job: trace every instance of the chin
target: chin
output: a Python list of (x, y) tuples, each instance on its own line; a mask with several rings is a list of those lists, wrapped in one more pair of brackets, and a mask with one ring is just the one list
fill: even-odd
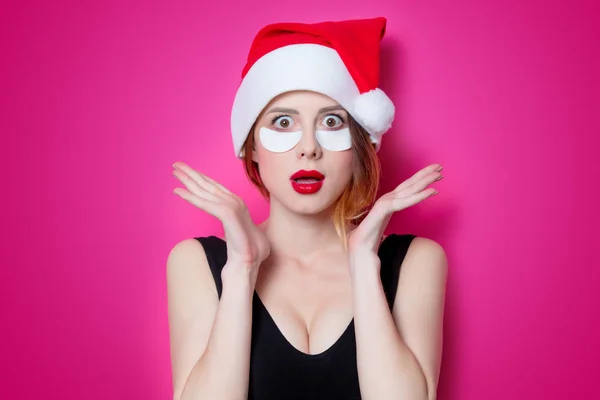
[(324, 188), (313, 194), (303, 194), (297, 193), (294, 189), (290, 189), (290, 192), (285, 194), (284, 198), (284, 204), (291, 210), (299, 214), (310, 215), (314, 215), (329, 211), (333, 211), (333, 207), (341, 194), (342, 193), (331, 193), (331, 191), (323, 190)]
[(320, 214), (331, 208), (334, 203), (332, 202), (316, 201), (313, 199), (308, 199), (304, 198), (306, 199), (294, 200), (293, 199), (286, 203), (287, 207), (294, 212), (299, 214), (306, 215), (315, 215)]

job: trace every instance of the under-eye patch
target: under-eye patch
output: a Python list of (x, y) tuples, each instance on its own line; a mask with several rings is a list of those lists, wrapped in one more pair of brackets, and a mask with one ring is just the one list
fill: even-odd
[[(262, 127), (259, 131), (259, 138), (263, 146), (269, 151), (279, 153), (286, 152), (294, 148), (301, 141), (302, 131), (288, 132), (281, 132)], [(316, 138), (322, 148), (331, 151), (342, 151), (352, 148), (352, 143), (351, 136), (349, 127), (341, 130), (320, 130), (316, 131)]]
[(330, 151), (343, 151), (351, 148), (352, 144), (351, 136), (349, 128), (338, 130), (334, 130), (316, 131), (316, 136), (319, 143), (322, 147)]
[(301, 141), (302, 131), (290, 132), (281, 132), (262, 127), (259, 131), (259, 138), (263, 146), (270, 151), (279, 153), (288, 151), (292, 149)]

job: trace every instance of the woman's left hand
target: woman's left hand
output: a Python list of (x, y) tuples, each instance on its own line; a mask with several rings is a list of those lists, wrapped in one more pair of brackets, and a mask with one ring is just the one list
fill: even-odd
[(428, 188), (429, 185), (443, 178), (441, 171), (443, 167), (439, 164), (433, 164), (426, 167), (399, 185), (392, 191), (380, 197), (375, 203), (369, 213), (365, 218), (348, 236), (348, 250), (350, 254), (364, 253), (365, 251), (371, 254), (377, 254), (379, 245), (384, 231), (393, 213), (405, 209), (422, 201), (438, 193), (434, 188)]

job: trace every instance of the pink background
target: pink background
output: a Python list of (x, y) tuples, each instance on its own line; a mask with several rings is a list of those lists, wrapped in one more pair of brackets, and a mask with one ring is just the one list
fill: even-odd
[(599, 84), (598, 11), (592, 2), (356, 1), (305, 1), (299, 2), (265, 1), (253, 4), (224, 1), (152, 2), (16, 2), (4, 5), (0, 22), (2, 49), (1, 159), (3, 175), (2, 262), (0, 272), (0, 398), (37, 399), (169, 399), (171, 394), (165, 279), (165, 258), (174, 244), (188, 237), (221, 233), (219, 222), (171, 193), (180, 184), (171, 174), (173, 161), (183, 160), (245, 197), (256, 220), (264, 218), (267, 206), (247, 182), (240, 163), (234, 157), (228, 128), (230, 107), (252, 37), (263, 24), (283, 20), (305, 21), (388, 16), (388, 34), (383, 44), (382, 86), (397, 103), (399, 114), (395, 128), (385, 135), (381, 155), (384, 170), (383, 190), (390, 189), (427, 164), (438, 161), (445, 166), (445, 179), (436, 186), (441, 194), (394, 216), (388, 231), (411, 232), (437, 240), (445, 247), (450, 261), (440, 399), (480, 400), (588, 398), (597, 391), (597, 367), (600, 354), (598, 212)]

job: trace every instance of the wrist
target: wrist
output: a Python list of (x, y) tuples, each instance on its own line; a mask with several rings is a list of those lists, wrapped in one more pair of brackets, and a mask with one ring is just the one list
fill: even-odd
[(371, 279), (379, 279), (381, 261), (375, 252), (368, 250), (351, 253), (349, 257), (349, 269), (352, 280), (358, 282)]
[(251, 292), (253, 291), (256, 283), (258, 268), (254, 265), (228, 260), (223, 268), (221, 272), (221, 278), (224, 287), (227, 286), (235, 286), (241, 291), (247, 290)]

